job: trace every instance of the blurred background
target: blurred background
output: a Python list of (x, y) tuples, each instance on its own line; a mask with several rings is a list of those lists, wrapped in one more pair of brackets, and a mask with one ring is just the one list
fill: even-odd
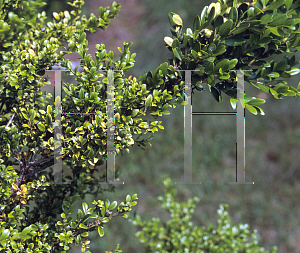
[[(266, 116), (255, 116), (246, 111), (246, 181), (256, 183), (252, 185), (232, 185), (228, 183), (235, 181), (235, 164), (236, 118), (231, 115), (193, 115), (193, 181), (201, 184), (188, 185), (176, 184), (179, 200), (183, 201), (190, 197), (197, 196), (202, 200), (197, 206), (193, 217), (194, 225), (203, 226), (217, 224), (219, 203), (228, 203), (230, 216), (235, 224), (248, 223), (251, 229), (257, 229), (261, 237), (261, 245), (267, 249), (277, 244), (279, 253), (300, 253), (300, 99), (291, 97), (278, 100), (268, 95), (246, 83), (246, 94), (266, 99), (266, 104), (262, 106)], [(144, 150), (138, 147), (133, 147), (130, 152), (116, 157), (116, 169), (120, 171), (120, 180), (125, 185), (117, 186), (115, 192), (100, 195), (98, 199), (124, 201), (127, 194), (138, 194), (139, 200), (134, 209), (144, 220), (149, 220), (153, 217), (159, 217), (164, 220), (169, 219), (169, 215), (162, 210), (156, 197), (163, 194), (162, 176), (169, 176), (176, 182), (183, 181), (183, 153), (184, 121), (183, 106), (177, 106), (169, 115), (161, 117), (165, 128), (154, 135), (152, 146)], [(170, 53), (164, 46), (163, 36), (171, 36), (167, 13), (174, 12), (182, 16), (184, 28), (192, 27), (195, 16), (200, 15), (203, 7), (212, 1), (186, 0), (151, 1), (147, 0), (119, 0), (123, 8), (105, 31), (100, 30), (95, 34), (87, 33), (89, 52), (94, 60), (95, 44), (106, 43), (106, 49), (113, 50), (118, 58), (117, 46), (123, 48), (123, 42), (134, 41), (130, 51), (137, 53), (135, 67), (130, 70), (128, 75), (140, 76), (150, 70), (153, 71), (157, 66), (171, 58)], [(134, 235), (137, 229), (123, 217), (117, 217), (105, 227), (105, 236), (100, 238), (97, 231), (91, 233), (91, 252), (95, 253), (115, 249), (118, 242), (124, 253), (144, 252), (142, 245)], [(207, 89), (202, 93), (197, 91), (193, 96), (193, 111), (211, 112), (222, 111), (233, 111), (226, 96), (222, 103), (217, 103)], [(92, 11), (98, 17), (98, 6), (111, 6), (112, 1), (104, 0), (87, 0), (82, 12), (88, 17)], [(68, 1), (44, 0), (49, 4), (44, 9), (52, 21), (52, 11), (71, 10)], [(297, 76), (287, 81), (296, 88), (300, 78)], [(78, 55), (72, 54), (67, 57), (79, 65)], [(71, 253), (81, 252), (81, 247), (73, 246)], [(85, 200), (89, 205), (93, 200), (93, 196), (87, 195)], [(74, 207), (75, 213), (81, 206), (80, 202)], [(297, 53), (296, 59), (300, 57)]]

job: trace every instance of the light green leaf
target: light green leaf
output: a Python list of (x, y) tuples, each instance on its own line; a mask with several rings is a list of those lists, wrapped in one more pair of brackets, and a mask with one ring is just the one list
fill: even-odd
[(82, 205), (84, 214), (86, 214), (87, 210), (88, 210), (88, 206), (86, 202), (83, 202)]
[(273, 1), (269, 6), (268, 5), (266, 10), (273, 10), (277, 9), (282, 5), (284, 4), (285, 0), (275, 0), (277, 1)]
[(117, 205), (117, 201), (113, 201), (110, 205), (108, 209), (110, 210), (108, 211), (112, 211)]
[(53, 17), (57, 20), (61, 19), (60, 18), (59, 14), (57, 12), (53, 12)]
[(276, 78), (280, 76), (280, 74), (276, 72), (271, 72), (271, 73), (266, 76), (273, 78)]
[(37, 126), (38, 126), (39, 130), (43, 132), (45, 131), (45, 127), (40, 121)]
[(280, 36), (279, 31), (278, 33), (278, 28), (276, 27), (267, 27), (271, 32), (272, 33), (275, 35)]
[(285, 5), (288, 11), (290, 9), (293, 3), (293, 0), (285, 0)]
[(150, 95), (152, 94), (148, 95), (147, 99), (145, 101), (145, 109), (148, 109), (152, 102), (152, 95)]
[(231, 98), (230, 99), (230, 103), (233, 109), (235, 110), (237, 107), (237, 99)]
[(300, 73), (300, 69), (296, 68), (293, 68), (289, 71), (284, 71), (291, 75), (295, 75)]
[(167, 45), (171, 47), (172, 47), (173, 39), (169, 37), (164, 37), (164, 40)]
[(255, 107), (251, 106), (252, 105), (245, 104), (245, 105), (249, 112), (255, 115), (257, 115), (257, 111)]
[(179, 26), (182, 26), (182, 21), (181, 17), (177, 14), (174, 14), (176, 15), (172, 15), (174, 16), (172, 17), (175, 24)]
[(98, 228), (98, 232), (100, 237), (103, 237), (104, 235), (104, 231), (99, 225)]

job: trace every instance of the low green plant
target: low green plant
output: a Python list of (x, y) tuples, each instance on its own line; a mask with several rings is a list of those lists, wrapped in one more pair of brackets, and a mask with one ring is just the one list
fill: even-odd
[(251, 231), (248, 224), (242, 224), (234, 225), (229, 216), (227, 204), (221, 204), (218, 213), (219, 217), (217, 226), (211, 225), (207, 227), (194, 225), (192, 221), (192, 215), (195, 211), (195, 203), (199, 201), (198, 197), (190, 198), (185, 202), (176, 202), (177, 191), (170, 178), (163, 179), (165, 197), (159, 196), (158, 198), (162, 208), (168, 212), (170, 219), (166, 221), (159, 218), (154, 218), (150, 221), (142, 221), (142, 218), (138, 215), (130, 219), (134, 225), (139, 227), (139, 231), (135, 234), (144, 245), (145, 252), (173, 253), (182, 252), (204, 253), (208, 252), (237, 253), (275, 253), (277, 249), (276, 245), (269, 251), (259, 246), (257, 230)]

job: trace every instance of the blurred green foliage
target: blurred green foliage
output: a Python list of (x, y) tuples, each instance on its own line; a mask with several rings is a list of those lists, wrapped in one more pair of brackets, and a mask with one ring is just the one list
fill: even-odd
[(206, 252), (232, 252), (275, 253), (277, 248), (275, 247), (268, 251), (258, 245), (258, 240), (257, 231), (249, 231), (249, 225), (245, 224), (233, 225), (229, 216), (227, 204), (221, 204), (218, 213), (220, 217), (218, 220), (218, 226), (211, 225), (206, 228), (205, 226), (201, 227), (193, 225), (191, 221), (191, 216), (195, 210), (195, 203), (199, 201), (199, 197), (189, 198), (186, 202), (178, 203), (176, 198), (177, 191), (169, 177), (163, 180), (165, 188), (165, 197), (159, 196), (158, 199), (161, 203), (161, 206), (169, 213), (170, 217), (169, 221), (164, 221), (159, 218), (153, 217), (151, 221), (145, 221), (144, 223), (138, 214), (132, 221), (134, 225), (141, 227), (141, 230), (135, 234), (143, 244), (146, 252), (159, 252), (163, 253), (172, 252), (193, 252), (197, 253)]

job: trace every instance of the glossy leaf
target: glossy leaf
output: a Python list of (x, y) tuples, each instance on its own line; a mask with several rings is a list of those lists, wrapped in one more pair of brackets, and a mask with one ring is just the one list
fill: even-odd
[(277, 1), (273, 1), (267, 8), (267, 10), (273, 10), (277, 9), (282, 5), (284, 4), (285, 0), (275, 0)]
[(230, 46), (238, 46), (243, 44), (246, 43), (246, 40), (242, 38), (238, 37), (233, 37), (225, 40), (225, 45)]
[(229, 33), (233, 24), (233, 21), (231, 20), (227, 20), (225, 23), (220, 26), (219, 31), (220, 36), (227, 36)]

